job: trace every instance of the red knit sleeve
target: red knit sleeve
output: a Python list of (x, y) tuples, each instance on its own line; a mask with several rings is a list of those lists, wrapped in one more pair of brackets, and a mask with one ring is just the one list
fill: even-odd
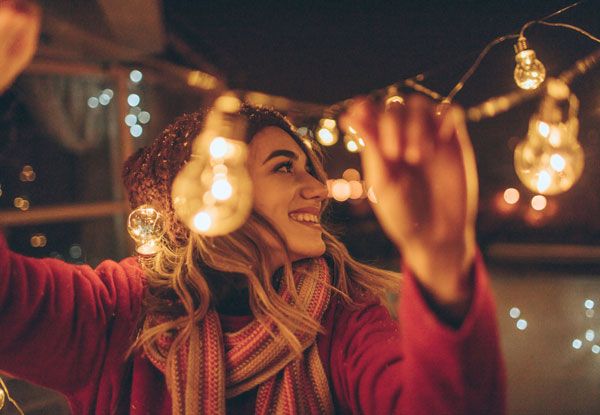
[(405, 272), (399, 311), (399, 324), (393, 320), (385, 308), (377, 304), (371, 304), (359, 310), (339, 312), (331, 326), (332, 334), (329, 362), (330, 376), (337, 408), (342, 413), (367, 414), (408, 414), (412, 415), (451, 414), (503, 414), (505, 402), (505, 371), (499, 347), (494, 304), (482, 259), (477, 257), (474, 271), (474, 294), (470, 309), (460, 328), (454, 329), (439, 321), (424, 299), (417, 282), (410, 272)]
[(143, 286), (140, 270), (130, 261), (124, 261), (120, 264), (107, 260), (94, 270), (88, 266), (77, 266), (54, 259), (34, 259), (10, 252), (4, 239), (0, 233), (0, 370), (23, 379), (70, 394), (99, 377), (103, 366), (112, 363), (106, 360), (122, 359), (129, 344), (131, 332), (140, 309)]

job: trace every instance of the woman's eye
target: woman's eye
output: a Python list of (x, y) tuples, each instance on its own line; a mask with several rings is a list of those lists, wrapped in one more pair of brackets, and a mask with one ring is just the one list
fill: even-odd
[(283, 163), (278, 164), (275, 168), (276, 173), (277, 172), (284, 173), (291, 173), (293, 169), (292, 168), (293, 165), (291, 160), (288, 161)]

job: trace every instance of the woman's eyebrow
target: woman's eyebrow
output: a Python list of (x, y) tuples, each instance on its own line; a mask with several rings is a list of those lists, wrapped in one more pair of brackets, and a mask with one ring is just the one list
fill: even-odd
[(284, 156), (290, 158), (294, 160), (298, 160), (299, 156), (294, 152), (289, 150), (279, 149), (281, 150), (276, 150), (269, 154), (269, 156), (263, 161), (263, 165), (273, 158), (280, 156)]

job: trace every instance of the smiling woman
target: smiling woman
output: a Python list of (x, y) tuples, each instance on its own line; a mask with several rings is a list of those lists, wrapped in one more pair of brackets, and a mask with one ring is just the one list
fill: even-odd
[[(0, 233), (0, 371), (62, 392), (68, 399), (73, 413), (160, 414), (360, 414), (502, 414), (504, 410), (504, 379), (492, 299), (484, 266), (475, 247), (474, 226), (477, 184), (474, 160), (460, 110), (452, 108), (441, 116), (430, 102), (413, 96), (400, 106), (377, 107), (377, 103), (358, 101), (339, 122), (364, 137), (363, 170), (377, 193), (376, 213), (386, 233), (403, 254), (405, 277), (355, 261), (322, 220), (327, 209), (326, 175), (315, 143), (307, 147), (284, 116), (272, 109), (242, 106), (238, 114), (247, 119), (246, 141), (249, 145), (248, 169), (255, 188), (252, 213), (240, 229), (223, 236), (204, 236), (193, 233), (176, 217), (171, 198), (174, 179), (190, 159), (193, 141), (203, 127), (205, 112), (181, 116), (150, 145), (138, 151), (125, 163), (123, 178), (132, 208), (148, 204), (162, 214), (166, 231), (153, 256), (103, 262), (95, 270), (52, 259), (27, 258), (11, 251)], [(398, 323), (385, 306), (387, 295), (398, 292), (402, 281)], [(0, 17), (0, 34), (14, 21)]]

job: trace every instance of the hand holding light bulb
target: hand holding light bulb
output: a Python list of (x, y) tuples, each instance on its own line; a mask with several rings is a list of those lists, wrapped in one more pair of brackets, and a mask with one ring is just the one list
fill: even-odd
[(368, 186), (372, 186), (378, 201), (373, 207), (382, 228), (402, 253), (403, 260), (414, 273), (439, 306), (458, 318), (466, 309), (470, 299), (469, 271), (476, 251), (475, 222), (477, 202), (477, 175), (474, 156), (465, 125), (463, 112), (456, 107), (447, 105), (441, 108), (422, 96), (412, 96), (405, 101), (391, 102), (386, 106), (366, 99), (357, 101), (340, 120), (342, 125), (347, 131), (351, 125), (367, 143), (361, 154), (365, 179)]

